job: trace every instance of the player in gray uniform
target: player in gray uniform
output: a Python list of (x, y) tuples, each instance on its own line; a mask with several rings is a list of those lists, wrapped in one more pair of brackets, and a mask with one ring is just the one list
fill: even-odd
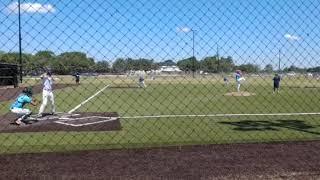
[(47, 72), (46, 75), (42, 75), (41, 77), (43, 86), (42, 103), (40, 107), (38, 115), (39, 117), (43, 116), (43, 114), (48, 102), (48, 98), (50, 100), (51, 104), (51, 112), (49, 112), (53, 115), (55, 112), (55, 105), (53, 91), (53, 79), (50, 72)]
[(143, 75), (140, 75), (139, 78), (139, 86), (140, 88), (144, 88), (147, 86), (145, 84)]

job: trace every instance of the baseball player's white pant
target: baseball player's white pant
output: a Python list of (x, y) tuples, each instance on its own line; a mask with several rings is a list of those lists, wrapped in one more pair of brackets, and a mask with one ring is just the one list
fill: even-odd
[(139, 86), (143, 88), (147, 87), (146, 86), (144, 81), (140, 81), (142, 82), (139, 82)]
[(39, 110), (39, 115), (41, 115), (44, 111), (47, 105), (48, 101), (48, 99), (50, 100), (51, 104), (51, 113), (55, 113), (55, 109), (54, 96), (52, 91), (43, 90), (43, 94), (42, 103)]
[(243, 77), (239, 78), (239, 81), (245, 81), (245, 79), (246, 78)]
[(10, 110), (12, 111), (11, 112), (18, 115), (19, 116), (19, 120), (23, 120), (24, 119), (28, 116), (31, 115), (32, 112), (28, 109), (18, 108), (14, 108)]
[(240, 82), (237, 82), (237, 90), (239, 93), (241, 84)]

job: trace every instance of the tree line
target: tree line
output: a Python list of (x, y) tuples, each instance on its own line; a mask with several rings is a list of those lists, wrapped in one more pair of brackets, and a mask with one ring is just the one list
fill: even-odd
[[(198, 72), (200, 71), (210, 73), (230, 73), (237, 69), (241, 70), (248, 73), (252, 73), (265, 72), (270, 73), (275, 71), (272, 65), (268, 63), (262, 70), (258, 65), (250, 63), (235, 65), (233, 58), (230, 56), (225, 57), (211, 56), (199, 60), (194, 57), (185, 58), (175, 62), (172, 60), (166, 60), (162, 62), (157, 62), (152, 59), (141, 58), (137, 59), (129, 58), (117, 58), (111, 65), (110, 61), (104, 60), (100, 61), (96, 61), (92, 58), (88, 57), (84, 52), (65, 52), (58, 55), (51, 51), (40, 51), (35, 54), (22, 53), (22, 61), (24, 74), (39, 74), (49, 70), (56, 74), (66, 75), (67, 74), (74, 74), (75, 72), (84, 73), (94, 72), (95, 73), (125, 73), (131, 70), (142, 70), (147, 71), (159, 69), (162, 66), (172, 66), (174, 65), (179, 67), (179, 69), (187, 73), (190, 72)], [(19, 53), (13, 52), (6, 53), (0, 50), (0, 62), (16, 64), (19, 64)], [(293, 71), (298, 72), (320, 72), (320, 67), (302, 69), (293, 65), (289, 67), (281, 70), (285, 72)]]
[[(110, 65), (108, 61), (101, 61), (95, 62), (94, 58), (87, 57), (86, 53), (78, 52), (67, 52), (56, 55), (51, 51), (40, 51), (33, 55), (31, 54), (22, 53), (22, 67), (25, 74), (39, 74), (49, 70), (56, 74), (60, 74), (62, 75), (69, 74), (73, 74), (76, 72), (109, 72), (110, 70)], [(13, 52), (8, 53), (0, 52), (0, 62), (16, 64), (19, 64), (19, 53)]]

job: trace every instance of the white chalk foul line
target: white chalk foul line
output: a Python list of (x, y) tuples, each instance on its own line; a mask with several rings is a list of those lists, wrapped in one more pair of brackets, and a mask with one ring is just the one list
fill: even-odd
[(42, 117), (38, 117), (38, 115), (31, 115), (28, 119), (28, 120), (32, 120), (43, 121), (56, 119), (58, 118), (59, 120), (60, 116), (63, 117), (78, 116), (81, 114), (75, 114), (73, 113), (71, 114), (63, 112), (57, 112), (53, 115), (49, 115)]
[(108, 87), (110, 86), (110, 84), (104, 87), (93, 95), (78, 105), (74, 108), (69, 111), (68, 113), (70, 114), (77, 110), (78, 109), (93, 98), (99, 94), (103, 91)]
[[(249, 116), (293, 116), (314, 115), (320, 115), (320, 112), (312, 112), (308, 113), (280, 113), (258, 114), (260, 113), (254, 114), (202, 114), (198, 115), (194, 114), (185, 115), (179, 114), (181, 115), (157, 115), (137, 116), (126, 116), (120, 117), (122, 116), (114, 117), (97, 116), (77, 117), (60, 117), (58, 121), (53, 121), (56, 123), (75, 127), (79, 127), (84, 126), (96, 124), (105, 122), (112, 121), (119, 119), (133, 119), (154, 118), (171, 118), (184, 117), (188, 118), (195, 117), (228, 117)], [(99, 120), (92, 122), (87, 123), (75, 124), (71, 123), (74, 121), (77, 121), (85, 119), (89, 119), (91, 118), (102, 119), (104, 120)], [(69, 114), (71, 115), (69, 116), (73, 115), (75, 114)]]
[(171, 118), (184, 117), (188, 118), (189, 117), (227, 117), (246, 116), (292, 116), (311, 115), (320, 115), (320, 112), (313, 112), (309, 113), (278, 113), (260, 114), (203, 114), (198, 115), (194, 114), (184, 115), (156, 115), (138, 116), (130, 116), (118, 117), (121, 119), (134, 119), (153, 118)]
[(118, 117), (114, 117), (98, 116), (88, 116), (84, 117), (61, 117), (60, 116), (59, 121), (75, 121), (85, 119), (89, 119), (94, 118), (99, 119), (114, 118), (120, 118)]
[[(78, 127), (90, 125), (102, 123), (116, 120), (119, 118), (115, 117), (104, 117), (92, 116), (90, 117), (80, 118), (61, 120), (55, 121), (55, 123), (71, 126), (76, 127)], [(88, 123), (75, 124), (69, 123), (67, 122), (71, 121), (74, 121), (82, 119), (86, 119), (89, 118), (96, 118), (103, 119), (105, 120), (100, 120)]]

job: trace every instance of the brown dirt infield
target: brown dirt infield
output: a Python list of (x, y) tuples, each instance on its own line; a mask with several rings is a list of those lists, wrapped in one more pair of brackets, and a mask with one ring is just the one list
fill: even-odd
[[(19, 132), (36, 132), (59, 131), (112, 131), (121, 130), (121, 126), (120, 122), (118, 118), (114, 118), (108, 122), (108, 119), (103, 117), (118, 117), (118, 114), (114, 112), (104, 113), (91, 113), (85, 112), (87, 113), (76, 113), (79, 115), (68, 117), (72, 119), (60, 120), (61, 116), (54, 116), (48, 115), (44, 117), (39, 120), (29, 121), (33, 124), (22, 124), (19, 126), (11, 124), (16, 118), (14, 114), (10, 113), (0, 117), (0, 132), (10, 133)], [(55, 121), (60, 121), (66, 124), (60, 124)]]
[(151, 179), (196, 179), (291, 179), (320, 179), (320, 158), (319, 153), (320, 145), (320, 141), (310, 141), (308, 142), (272, 143), (266, 144), (241, 144), (219, 145), (191, 146), (145, 149), (119, 150), (101, 150), (74, 152), (30, 154), (0, 155), (0, 179), (87, 179)]
[[(14, 99), (21, 93), (24, 87), (19, 87), (15, 88), (1, 88), (0, 91), (0, 101), (6, 101)], [(54, 84), (54, 89), (61, 89), (72, 86), (76, 86), (76, 84)], [(34, 85), (36, 86), (32, 86), (33, 93), (36, 94), (41, 93), (42, 91), (42, 85)]]

